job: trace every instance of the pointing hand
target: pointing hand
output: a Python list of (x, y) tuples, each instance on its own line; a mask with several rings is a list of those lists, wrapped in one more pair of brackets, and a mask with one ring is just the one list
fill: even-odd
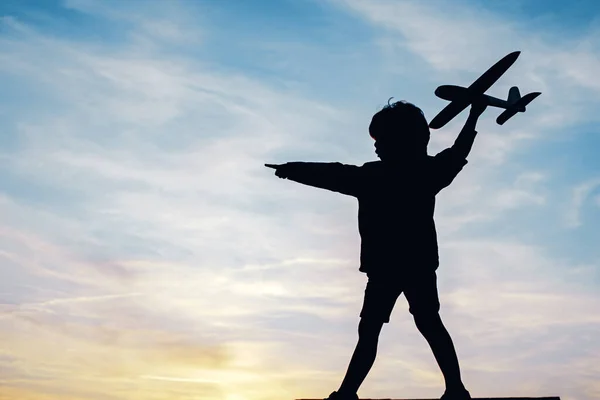
[(275, 169), (275, 175), (279, 177), (280, 178), (286, 179), (288, 176), (286, 172), (285, 164), (264, 164), (266, 167)]

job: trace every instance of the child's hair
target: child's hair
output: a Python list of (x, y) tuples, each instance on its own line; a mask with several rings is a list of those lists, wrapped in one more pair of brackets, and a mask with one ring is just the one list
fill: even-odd
[(411, 137), (397, 138), (403, 141), (416, 141), (425, 145), (429, 142), (430, 133), (427, 121), (421, 109), (413, 104), (403, 100), (390, 104), (391, 97), (388, 101), (388, 105), (384, 106), (382, 110), (378, 111), (373, 117), (369, 127), (369, 132), (371, 137), (376, 140), (383, 134), (390, 131), (389, 127), (397, 126), (399, 121), (402, 125), (402, 130), (408, 134), (415, 135)]

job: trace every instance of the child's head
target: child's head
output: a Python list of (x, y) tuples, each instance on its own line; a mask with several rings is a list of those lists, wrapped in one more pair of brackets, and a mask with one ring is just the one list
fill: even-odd
[(376, 152), (381, 160), (388, 159), (390, 160), (427, 154), (427, 145), (429, 141), (430, 135), (428, 124), (421, 109), (414, 105), (405, 101), (400, 101), (390, 104), (388, 99), (388, 105), (374, 115), (370, 124), (369, 129), (370, 136), (375, 140)]

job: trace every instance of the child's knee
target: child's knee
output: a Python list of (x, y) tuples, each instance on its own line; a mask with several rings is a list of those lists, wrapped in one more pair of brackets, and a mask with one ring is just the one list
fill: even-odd
[(359, 340), (377, 339), (384, 323), (383, 319), (367, 318), (361, 318), (358, 328)]
[(440, 304), (436, 297), (433, 299), (426, 299), (426, 301), (414, 301), (409, 304), (409, 311), (413, 316), (417, 321), (417, 319), (426, 321), (435, 319), (439, 317)]
[(438, 311), (430, 310), (432, 311), (421, 312), (413, 314), (414, 319), (418, 329), (422, 331), (430, 329), (435, 328), (441, 325), (441, 318)]

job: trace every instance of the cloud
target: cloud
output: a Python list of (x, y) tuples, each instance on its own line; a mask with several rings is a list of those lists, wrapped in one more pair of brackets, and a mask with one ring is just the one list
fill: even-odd
[(593, 179), (583, 182), (575, 186), (572, 190), (570, 205), (569, 209), (567, 212), (565, 220), (568, 227), (572, 228), (576, 228), (582, 225), (581, 216), (581, 211), (584, 203), (587, 199), (600, 184), (600, 179)]
[[(380, 36), (394, 43), (397, 49), (396, 56), (389, 59), (390, 64), (398, 64), (408, 51), (425, 61), (426, 69), (418, 70), (420, 75), (429, 74), (437, 78), (431, 84), (431, 91), (440, 84), (449, 83), (465, 85), (470, 83), (504, 54), (517, 50), (523, 51), (520, 58), (489, 92), (497, 97), (504, 97), (511, 85), (518, 85), (522, 92), (539, 91), (543, 93), (527, 111), (527, 118), (521, 118), (520, 131), (532, 134), (532, 130), (557, 131), (582, 120), (597, 121), (593, 111), (598, 105), (597, 97), (600, 81), (595, 73), (600, 62), (597, 50), (591, 45), (597, 35), (597, 28), (591, 27), (580, 36), (573, 37), (568, 31), (543, 29), (532, 30), (529, 19), (511, 21), (482, 7), (477, 7), (467, 2), (454, 2), (450, 5), (442, 2), (421, 3), (408, 1), (399, 3), (391, 1), (337, 0), (332, 2), (352, 12), (381, 29)], [(423, 98), (426, 109), (434, 106), (431, 101)], [(447, 130), (458, 128), (456, 122), (448, 126)], [(510, 146), (511, 141), (501, 140), (503, 146)], [(440, 100), (435, 103), (435, 109), (441, 109)], [(512, 130), (517, 129), (513, 123)]]
[(532, 187), (538, 182), (544, 179), (543, 173), (535, 172), (526, 172), (517, 177), (513, 188), (497, 193), (496, 193), (494, 201), (497, 209), (510, 209), (524, 206), (525, 205), (544, 205), (546, 201), (545, 196), (541, 194), (532, 193)]
[[(0, 368), (8, 373), (0, 383), (3, 393), (20, 398), (211, 399), (266, 399), (320, 396), (339, 384), (355, 343), (365, 277), (357, 272), (359, 243), (354, 199), (276, 179), (263, 162), (339, 160), (357, 165), (374, 156), (360, 120), (371, 117), (362, 104), (320, 92), (320, 81), (299, 84), (298, 76), (310, 76), (310, 63), (326, 71), (336, 71), (349, 54), (330, 53), (326, 43), (303, 43), (289, 49), (265, 39), (265, 47), (276, 50), (282, 64), (302, 57), (292, 52), (305, 45), (306, 54), (330, 54), (327, 63), (305, 57), (294, 79), (258, 76), (197, 55), (210, 38), (211, 26), (184, 3), (135, 11), (99, 2), (70, 1), (68, 7), (126, 31), (118, 42), (59, 37), (9, 16), (1, 20), (8, 33), (0, 41), (0, 79), (28, 94), (26, 108), (7, 97), (3, 125), (9, 143), (0, 154), (4, 189), (0, 201), (1, 282), (0, 335), (6, 345), (0, 356)], [(436, 212), (442, 262), (439, 277), (443, 316), (456, 343), (471, 392), (492, 395), (568, 391), (573, 398), (595, 393), (591, 364), (597, 348), (598, 317), (584, 311), (599, 301), (587, 285), (598, 266), (562, 263), (547, 256), (548, 248), (518, 241), (497, 227), (521, 224), (517, 213), (552, 206), (556, 189), (549, 173), (530, 163), (508, 168), (517, 151), (533, 145), (548, 128), (558, 136), (581, 115), (576, 107), (596, 58), (595, 53), (569, 52), (567, 39), (557, 51), (549, 47), (545, 34), (535, 35), (479, 9), (465, 10), (454, 22), (422, 3), (343, 2), (377, 25), (374, 42), (364, 48), (379, 56), (357, 62), (346, 72), (361, 88), (385, 82), (385, 98), (395, 85), (387, 63), (424, 63), (427, 68), (403, 72), (421, 87), (405, 94), (418, 97), (426, 85), (470, 80), (520, 37), (526, 59), (506, 78), (545, 93), (510, 132), (484, 123), (468, 165), (452, 186), (441, 194)], [(426, 343), (416, 330), (402, 298), (383, 334), (377, 363), (361, 391), (375, 398), (400, 390), (412, 396), (438, 396), (443, 382)], [(399, 36), (406, 40), (382, 56), (374, 46)], [(572, 202), (578, 211), (596, 186), (588, 184)], [(431, 151), (452, 144), (453, 135), (434, 136)], [(422, 104), (428, 115), (440, 105), (428, 99)], [(366, 103), (383, 94), (384, 90), (365, 93)], [(565, 89), (562, 106), (555, 94)], [(460, 120), (447, 128), (457, 132)], [(356, 38), (347, 37), (349, 48)]]
[[(270, 393), (265, 387), (270, 376), (291, 381), (297, 368), (284, 364), (290, 372), (281, 378), (265, 361), (275, 344), (260, 346), (252, 342), (271, 329), (264, 323), (251, 330), (252, 319), (268, 313), (339, 315), (339, 305), (314, 309), (291, 293), (314, 296), (314, 289), (295, 285), (310, 278), (305, 265), (293, 265), (283, 259), (280, 268), (299, 267), (306, 271), (286, 284), (272, 280), (257, 281), (256, 274), (246, 278), (230, 269), (242, 262), (261, 265), (261, 259), (281, 260), (286, 253), (294, 255), (294, 246), (284, 233), (284, 223), (274, 222), (256, 200), (273, 201), (265, 190), (263, 161), (288, 138), (288, 146), (306, 146), (296, 132), (313, 127), (315, 137), (323, 128), (314, 115), (337, 119), (337, 111), (316, 102), (282, 94), (249, 79), (199, 69), (189, 59), (176, 65), (160, 61), (155, 55), (126, 57), (106, 47), (92, 52), (86, 46), (46, 37), (30, 29), (23, 38), (2, 43), (17, 56), (5, 59), (4, 72), (39, 85), (38, 90), (52, 93), (53, 105), (62, 111), (28, 122), (21, 113), (15, 116), (19, 148), (3, 155), (3, 163), (26, 184), (48, 183), (62, 192), (64, 203), (57, 207), (38, 198), (27, 201), (8, 195), (3, 196), (5, 237), (10, 245), (4, 255), (12, 261), (11, 272), (27, 267), (24, 279), (34, 285), (26, 295), (37, 297), (3, 309), (5, 342), (23, 367), (13, 373), (29, 386), (61, 396), (59, 387), (76, 376), (79, 383), (70, 384), (68, 396), (94, 397), (103, 381), (109, 394), (126, 398), (143, 393), (143, 398), (185, 398), (178, 382), (220, 374), (220, 378), (193, 388), (194, 396), (223, 396), (223, 390), (237, 383), (250, 394), (262, 386), (261, 396)], [(141, 393), (136, 376), (167, 377), (166, 382), (145, 385)], [(313, 268), (326, 261), (317, 253), (307, 256)], [(218, 349), (234, 347), (235, 361), (227, 360)], [(279, 103), (286, 103), (293, 111), (269, 112)], [(305, 215), (291, 217), (312, 230)], [(213, 347), (193, 341), (213, 341), (219, 334), (223, 335)], [(294, 200), (294, 189), (279, 198)], [(41, 385), (37, 374), (52, 378)], [(218, 362), (226, 362), (223, 373), (218, 373)], [(47, 287), (61, 288), (55, 293), (45, 291)], [(173, 331), (185, 331), (181, 340)], [(264, 236), (255, 235), (259, 226)], [(332, 296), (321, 290), (321, 297)], [(36, 346), (25, 345), (35, 339)], [(163, 345), (162, 339), (174, 338)]]

